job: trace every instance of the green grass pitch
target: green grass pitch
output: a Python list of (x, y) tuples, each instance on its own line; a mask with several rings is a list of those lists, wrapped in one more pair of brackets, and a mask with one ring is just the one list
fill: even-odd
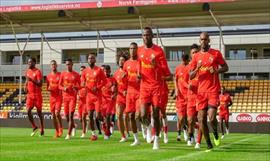
[(142, 143), (140, 146), (132, 147), (128, 146), (132, 143), (133, 139), (129, 138), (128, 142), (124, 143), (119, 143), (120, 134), (116, 132), (110, 139), (105, 141), (101, 135), (96, 142), (89, 141), (88, 137), (83, 139), (80, 138), (81, 131), (77, 130), (77, 135), (70, 140), (64, 140), (64, 136), (55, 140), (53, 137), (55, 131), (51, 129), (46, 129), (44, 138), (37, 135), (30, 138), (31, 128), (4, 128), (0, 127), (0, 161), (7, 161), (11, 160), (22, 161), (92, 161), (140, 161), (202, 161), (206, 160), (217, 161), (270, 161), (270, 134), (247, 134), (233, 133), (226, 135), (222, 142), (221, 146), (215, 148), (209, 152), (205, 152), (206, 148), (204, 141), (200, 150), (195, 150), (193, 146), (189, 147), (183, 142), (176, 142), (176, 133), (169, 132), (169, 143), (165, 144), (161, 140), (160, 150), (154, 151), (152, 149), (152, 144), (148, 144), (140, 138)]

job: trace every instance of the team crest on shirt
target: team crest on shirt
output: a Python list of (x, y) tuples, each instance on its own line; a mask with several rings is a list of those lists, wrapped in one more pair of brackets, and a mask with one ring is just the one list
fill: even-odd
[(95, 76), (98, 74), (94, 71), (93, 74)]
[(132, 67), (128, 66), (127, 69), (130, 69)]
[(75, 79), (75, 77), (73, 76), (70, 78)]
[(33, 73), (33, 77), (37, 76), (35, 75), (37, 74)]

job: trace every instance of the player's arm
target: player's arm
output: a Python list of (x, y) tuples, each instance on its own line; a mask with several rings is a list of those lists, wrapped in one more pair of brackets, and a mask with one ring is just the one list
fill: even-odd
[(63, 85), (63, 73), (61, 73), (59, 82), (58, 86), (60, 90), (65, 91), (66, 91), (65, 87)]
[(160, 66), (164, 74), (164, 79), (167, 80), (172, 80), (172, 75), (169, 68), (165, 55), (164, 51), (162, 49), (161, 52), (159, 59)]
[(202, 65), (201, 61), (198, 62), (198, 63), (194, 61), (192, 61), (191, 65), (191, 69), (189, 74), (190, 80), (194, 79), (196, 76)]
[(81, 84), (80, 75), (76, 73), (76, 79), (75, 83), (73, 87), (74, 90), (77, 91), (81, 89), (81, 85), (79, 84)]
[(50, 83), (47, 75), (46, 80), (46, 86), (48, 91), (50, 91), (50, 87), (49, 89), (50, 86)]
[(229, 69), (229, 68), (226, 62), (222, 56), (222, 55), (218, 50), (217, 57), (217, 63), (222, 67), (220, 68), (219, 68), (214, 72), (219, 73), (224, 73), (228, 71)]
[(166, 81), (173, 81), (173, 75), (171, 74), (168, 76), (163, 76), (162, 79)]
[(84, 70), (81, 75), (81, 86), (82, 88), (86, 86), (86, 81), (85, 74), (85, 70)]
[(177, 85), (178, 79), (178, 77), (176, 73), (175, 74), (174, 84), (175, 86), (175, 96), (179, 96), (178, 95), (179, 90)]
[(201, 59), (200, 61), (197, 61), (196, 56), (196, 54), (191, 61), (189, 67), (190, 65), (190, 70), (189, 74), (190, 80), (194, 79), (199, 71), (202, 65)]
[(140, 80), (142, 78), (141, 73), (141, 62), (140, 58), (138, 58), (137, 71), (137, 78)]
[(28, 78), (27, 80), (28, 77), (26, 75), (26, 80), (24, 85), (24, 89), (25, 93), (28, 93), (27, 84), (28, 86)]
[(224, 73), (228, 71), (229, 69), (229, 68), (226, 62), (224, 62), (226, 63), (220, 66), (222, 67), (218, 69), (217, 72), (218, 73)]
[(125, 97), (127, 93), (128, 83), (128, 79), (127, 74), (126, 72), (123, 76), (122, 80), (123, 82), (123, 94)]
[(228, 108), (230, 105), (231, 107), (233, 103), (230, 96), (229, 97), (229, 101)]
[[(184, 87), (188, 89), (189, 87), (189, 82), (187, 80), (187, 83), (184, 79), (182, 82), (181, 80), (181, 85), (182, 83)], [(189, 77), (189, 73), (184, 73), (187, 74)], [(188, 72), (188, 71), (187, 70), (187, 72)], [(188, 79), (189, 81), (189, 78)]]
[(105, 86), (107, 82), (106, 77), (104, 72), (100, 70), (99, 75), (100, 83), (98, 83), (97, 88), (100, 89), (104, 86)]
[(117, 93), (117, 84), (115, 78), (112, 83), (112, 88), (111, 86), (112, 92), (112, 99), (116, 99)]

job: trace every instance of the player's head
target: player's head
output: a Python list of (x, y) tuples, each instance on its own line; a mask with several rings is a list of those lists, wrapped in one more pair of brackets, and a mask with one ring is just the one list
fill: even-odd
[(202, 32), (200, 35), (200, 39), (199, 42), (200, 40), (200, 45), (202, 49), (208, 49), (209, 47), (210, 40), (209, 35), (207, 32)]
[(106, 65), (104, 69), (105, 71), (106, 76), (109, 77), (110, 77), (111, 73), (111, 69), (110, 65)]
[(224, 94), (226, 89), (225, 90), (225, 86), (222, 86), (221, 89), (221, 94)]
[(101, 65), (102, 72), (103, 71), (106, 75), (105, 69), (106, 65), (105, 64)]
[(67, 69), (67, 70), (71, 72), (72, 71), (73, 63), (72, 59), (67, 59), (65, 62)]
[(137, 43), (133, 42), (130, 44), (129, 50), (130, 56), (132, 59), (137, 59), (137, 53), (138, 47)]
[(121, 55), (120, 56), (118, 62), (119, 67), (122, 68), (123, 68), (125, 61), (129, 60), (128, 59), (128, 56), (124, 53)]
[(185, 63), (183, 64), (188, 64), (189, 60), (189, 55), (187, 54), (183, 54), (182, 57), (182, 61)]
[(83, 71), (86, 67), (85, 66), (81, 66), (80, 69), (80, 75), (81, 75)]
[(195, 53), (197, 53), (199, 50), (199, 46), (196, 44), (192, 44), (190, 47), (190, 58), (192, 59)]
[(102, 66), (101, 64), (101, 69), (104, 70), (105, 70), (106, 65), (104, 63)]
[(30, 69), (36, 68), (35, 67), (36, 63), (36, 59), (34, 58), (29, 58), (28, 61), (28, 65)]
[(153, 32), (151, 28), (149, 27), (145, 27), (143, 31), (143, 40), (144, 44), (148, 47), (151, 47), (153, 43), (152, 41), (153, 37)]
[(96, 54), (94, 53), (90, 53), (88, 57), (88, 64), (91, 66), (95, 65), (96, 61)]
[(51, 60), (50, 62), (51, 70), (53, 71), (57, 71), (57, 62), (55, 60)]

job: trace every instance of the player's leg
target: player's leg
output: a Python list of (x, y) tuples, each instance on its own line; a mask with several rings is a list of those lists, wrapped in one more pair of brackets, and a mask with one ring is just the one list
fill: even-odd
[(220, 129), (222, 134), (221, 139), (225, 138), (224, 137), (224, 131), (223, 122), (224, 118), (223, 120), (222, 116), (219, 116), (219, 121), (220, 119), (219, 123)]
[(188, 118), (188, 140), (187, 145), (190, 146), (191, 146), (194, 141), (194, 128), (195, 120), (193, 116), (191, 115), (189, 115)]
[[(64, 111), (66, 119), (68, 126), (68, 131), (69, 129), (70, 115), (69, 105), (69, 101), (64, 101)], [(69, 140), (71, 136), (68, 134), (67, 134), (65, 138), (67, 140)]]
[(168, 123), (167, 118), (166, 111), (164, 108), (162, 111), (161, 109), (161, 114), (162, 116), (161, 117), (163, 129), (164, 135), (164, 142), (165, 144), (168, 143)]
[(124, 112), (123, 117), (124, 115), (124, 125), (127, 136), (128, 137), (130, 137), (130, 132), (129, 134), (130, 128), (130, 119), (129, 115)]
[(72, 132), (72, 130), (75, 126), (74, 119), (74, 113), (72, 110), (69, 115), (69, 119), (68, 132), (69, 137), (70, 136)]
[(118, 121), (118, 126), (121, 136), (120, 142), (126, 142), (127, 140), (125, 133), (124, 118), (123, 119), (124, 115), (123, 117), (124, 113), (124, 106), (120, 104), (117, 104), (117, 108), (116, 109)]
[(92, 134), (91, 135), (90, 140), (94, 141), (98, 139), (97, 138), (95, 131), (95, 126), (94, 113), (95, 109), (94, 111), (93, 109), (89, 111), (89, 123), (90, 129)]
[(141, 122), (145, 128), (146, 130), (145, 129), (146, 133), (146, 139), (147, 143), (151, 143), (151, 132), (152, 128), (151, 121), (151, 104), (147, 103), (149, 104), (142, 104), (140, 108), (140, 112), (141, 116), (140, 115), (141, 121)]
[(51, 111), (51, 112), (53, 119), (53, 123), (55, 130), (55, 134), (54, 138), (57, 138), (58, 136), (59, 129), (57, 120), (56, 113), (53, 111)]
[(87, 119), (86, 119), (88, 114), (86, 106), (86, 100), (83, 101), (82, 116), (82, 130), (83, 128), (82, 132), (82, 136), (80, 137), (85, 137), (85, 136), (87, 132)]
[(216, 118), (217, 110), (217, 108), (209, 105), (208, 108), (208, 115), (210, 124), (213, 130), (214, 138), (214, 142), (217, 147), (218, 145), (219, 147), (220, 143), (218, 132), (218, 122)]
[(196, 118), (197, 113), (196, 111), (196, 107), (194, 106), (188, 106), (187, 110), (188, 128), (188, 146), (191, 146), (193, 143), (195, 139), (194, 138), (194, 130)]
[(181, 135), (181, 131), (183, 127), (184, 121), (184, 116), (180, 113), (178, 113), (178, 119), (177, 123), (178, 127), (177, 125), (178, 129), (178, 133), (179, 139)]
[(200, 127), (198, 128), (197, 141), (195, 147), (195, 149), (199, 149), (200, 147), (202, 136), (202, 131)]
[(116, 123), (116, 118), (115, 120), (116, 116), (115, 111), (111, 116), (111, 118), (110, 123), (111, 121), (110, 127), (110, 131), (111, 135), (112, 135), (114, 131), (114, 127)]
[(205, 108), (200, 110), (199, 109), (198, 118), (199, 122), (202, 133), (205, 139), (207, 144), (207, 148), (210, 149), (214, 148), (213, 147), (210, 139), (208, 126), (207, 123), (207, 108)]
[[(78, 108), (79, 122), (81, 123), (82, 127), (83, 130), (83, 103), (80, 97), (78, 103)], [(83, 131), (81, 137), (84, 137), (84, 134)]]
[(44, 120), (43, 122), (44, 118), (43, 120), (42, 110), (38, 109), (37, 108), (37, 113), (39, 117), (40, 121), (40, 136), (44, 136)]
[(57, 123), (59, 128), (58, 129), (58, 137), (61, 137), (63, 133), (63, 129), (62, 120), (60, 112), (60, 110), (55, 112), (56, 118)]
[(160, 126), (160, 108), (156, 106), (154, 107), (153, 108), (153, 118), (154, 122), (155, 134), (154, 142), (153, 146), (153, 150), (159, 149), (159, 142)]
[(37, 113), (39, 117), (40, 123), (40, 136), (44, 136), (44, 120), (42, 112), (42, 96), (40, 95), (41, 96), (37, 96), (34, 103), (37, 110)]
[(29, 121), (31, 124), (33, 131), (31, 134), (31, 136), (34, 136), (38, 130), (38, 128), (35, 123), (33, 118), (32, 111), (32, 110), (34, 106), (34, 100), (29, 96), (27, 96), (26, 103), (27, 112)]
[(86, 129), (87, 123), (86, 118), (86, 114), (84, 111), (82, 114), (82, 123), (81, 121), (82, 125), (82, 133), (81, 138), (84, 138), (86, 133)]
[(129, 115), (131, 126), (134, 137), (134, 142), (130, 145), (132, 146), (139, 145), (140, 144), (138, 136), (137, 126), (135, 116), (135, 112), (132, 112), (128, 113)]
[(56, 132), (55, 133), (54, 139), (55, 138), (59, 137), (58, 136), (58, 128), (59, 130), (56, 114), (56, 103), (55, 99), (51, 97), (50, 100), (50, 111), (52, 115), (53, 119), (53, 124)]
[[(226, 134), (229, 134), (229, 116), (227, 116), (227, 118), (225, 118), (225, 127), (226, 127)], [(228, 114), (229, 115), (229, 114)]]
[(106, 128), (105, 133), (104, 139), (109, 139), (110, 135), (111, 135), (110, 131), (111, 123), (111, 114), (109, 113), (107, 113), (105, 117)]

